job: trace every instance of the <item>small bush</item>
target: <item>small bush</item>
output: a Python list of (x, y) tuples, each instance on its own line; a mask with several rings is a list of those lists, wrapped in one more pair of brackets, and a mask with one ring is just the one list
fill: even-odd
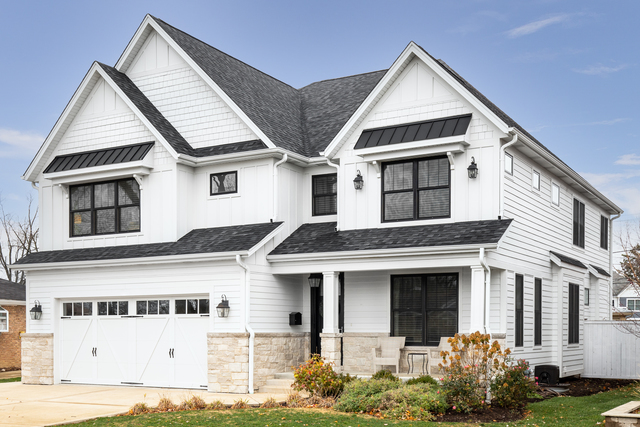
[(435, 414), (444, 412), (448, 407), (445, 397), (432, 388), (430, 384), (416, 384), (412, 385), (405, 385), (399, 388), (386, 391), (380, 397), (380, 409), (382, 414), (390, 418), (429, 421), (435, 418)]
[(401, 387), (402, 383), (394, 380), (378, 379), (364, 380), (358, 379), (346, 385), (342, 394), (339, 398), (334, 408), (340, 411), (347, 412), (370, 412), (380, 406), (380, 395), (386, 391), (395, 389)]
[(317, 395), (313, 395), (304, 400), (304, 405), (307, 407), (328, 408), (332, 408), (335, 404), (336, 400), (333, 396), (324, 397)]
[(192, 395), (190, 397), (184, 400), (178, 405), (177, 409), (182, 410), (196, 410), (205, 409), (207, 406), (206, 402), (200, 396)]
[(333, 369), (331, 363), (327, 363), (318, 355), (314, 355), (307, 361), (294, 370), (294, 382), (292, 386), (296, 391), (306, 391), (313, 395), (318, 395), (322, 397), (336, 397), (341, 393), (345, 385), (354, 379), (348, 375), (337, 374)]
[(383, 369), (378, 371), (372, 375), (371, 379), (381, 380), (385, 380), (400, 381), (400, 379), (395, 376), (390, 370)]
[(266, 409), (271, 408), (275, 408), (280, 407), (280, 404), (272, 397), (271, 397), (266, 400), (260, 406), (260, 408), (264, 408)]
[(239, 400), (234, 401), (230, 408), (233, 409), (245, 409), (249, 408), (248, 401), (248, 400), (239, 399)]
[(286, 406), (290, 408), (299, 408), (304, 406), (304, 400), (300, 393), (296, 391), (289, 393), (285, 402)]
[(215, 400), (207, 406), (207, 409), (212, 410), (223, 410), (227, 408), (226, 404), (219, 400)]
[(436, 387), (440, 385), (437, 380), (436, 380), (432, 377), (429, 375), (422, 375), (420, 376), (415, 378), (409, 379), (406, 383), (407, 385), (424, 384), (429, 384)]
[(448, 370), (447, 374), (442, 380), (441, 385), (448, 402), (455, 412), (470, 413), (484, 405), (486, 400), (486, 390), (477, 376), (463, 367), (458, 366)]
[(164, 396), (162, 396), (159, 401), (158, 403), (157, 410), (163, 412), (171, 411), (175, 410), (176, 406), (168, 397)]
[(137, 415), (145, 413), (149, 411), (149, 408), (147, 404), (143, 402), (138, 402), (129, 410), (129, 414), (133, 415)]
[(516, 408), (523, 407), (526, 403), (526, 401), (530, 395), (535, 393), (535, 383), (528, 377), (529, 369), (529, 364), (525, 360), (521, 359), (507, 367), (494, 377), (491, 383), (491, 392), (492, 396), (491, 403), (497, 406), (505, 408)]

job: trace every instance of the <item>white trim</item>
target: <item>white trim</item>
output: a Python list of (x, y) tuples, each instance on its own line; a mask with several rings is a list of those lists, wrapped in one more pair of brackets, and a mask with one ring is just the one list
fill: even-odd
[[(564, 262), (558, 257), (555, 255), (551, 253), (549, 253), (550, 261), (558, 266), (558, 267), (563, 268), (569, 269), (574, 271), (579, 272), (584, 274), (588, 269), (587, 265), (586, 268), (580, 267), (570, 263)], [(583, 265), (582, 261), (580, 261)]]
[(133, 175), (144, 176), (149, 175), (152, 168), (139, 162), (132, 162), (115, 165), (108, 165), (102, 166), (48, 174), (44, 178), (52, 180), (54, 185), (68, 185), (76, 183), (82, 183), (107, 179), (116, 179), (120, 177), (132, 177)]
[(585, 264), (589, 273), (593, 275), (595, 277), (600, 279), (609, 280), (609, 277), (606, 276), (600, 273), (593, 267), (589, 264)]
[(271, 158), (276, 158), (280, 159), (285, 154), (287, 154), (290, 162), (303, 167), (326, 163), (326, 158), (320, 157), (311, 159), (301, 155), (279, 148), (266, 148), (264, 149), (246, 151), (221, 155), (216, 155), (204, 157), (195, 157), (184, 154), (178, 154), (178, 163), (193, 167), (206, 166), (224, 163), (228, 163), (252, 159)]
[(0, 306), (4, 305), (9, 306), (26, 306), (26, 301), (22, 300), (14, 300), (4, 299), (0, 299)]
[(3, 313), (6, 317), (6, 330), (4, 329), (0, 329), (0, 333), (5, 333), (9, 332), (9, 326), (10, 328), (9, 320), (10, 322), (9, 316), (9, 312), (1, 306), (0, 307), (0, 315), (3, 315)]

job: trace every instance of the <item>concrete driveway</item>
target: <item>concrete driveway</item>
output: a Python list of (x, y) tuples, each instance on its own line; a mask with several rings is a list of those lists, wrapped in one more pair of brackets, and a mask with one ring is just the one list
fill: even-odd
[(72, 423), (92, 418), (115, 415), (126, 412), (137, 402), (144, 402), (151, 406), (156, 406), (160, 397), (167, 396), (175, 403), (179, 403), (191, 394), (200, 396), (208, 403), (218, 400), (230, 404), (240, 399), (247, 400), (249, 404), (259, 404), (272, 397), (279, 401), (285, 400), (287, 396), (283, 394), (274, 394), (258, 393), (251, 395), (210, 393), (199, 390), (124, 387), (62, 384), (50, 386), (40, 385), (24, 385), (20, 383), (0, 383), (0, 427), (27, 426), (45, 426)]

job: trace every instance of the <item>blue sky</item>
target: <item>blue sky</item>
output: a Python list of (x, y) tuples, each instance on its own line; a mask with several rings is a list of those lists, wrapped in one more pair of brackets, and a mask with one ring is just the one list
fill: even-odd
[(640, 1), (440, 1), (240, 1), (56, 1), (0, 0), (0, 189), (6, 210), (22, 214), (28, 193), (36, 193), (20, 177), (94, 60), (114, 65), (146, 13), (150, 13), (269, 74), (293, 86), (301, 87), (315, 81), (388, 68), (412, 39), (437, 58), (441, 58), (572, 167), (627, 212), (622, 219), (631, 221), (640, 215), (640, 117), (638, 76), (640, 69), (639, 29)]

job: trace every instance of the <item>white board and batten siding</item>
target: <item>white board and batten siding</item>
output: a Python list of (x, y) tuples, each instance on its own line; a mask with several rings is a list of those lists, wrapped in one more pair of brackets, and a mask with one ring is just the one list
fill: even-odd
[[(582, 376), (589, 378), (634, 379), (640, 379), (640, 359), (638, 355), (640, 351), (640, 340), (637, 335), (638, 329), (628, 322), (606, 321), (590, 321), (585, 323), (584, 332), (585, 343), (584, 354), (584, 371)], [(625, 327), (635, 330), (636, 334), (631, 333)]]

